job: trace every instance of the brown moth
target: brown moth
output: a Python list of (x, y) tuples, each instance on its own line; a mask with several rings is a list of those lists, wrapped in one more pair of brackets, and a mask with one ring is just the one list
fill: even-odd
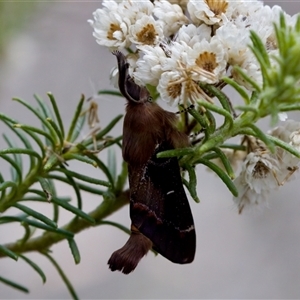
[(122, 152), (124, 160), (128, 163), (128, 170), (130, 193), (130, 202), (131, 234), (129, 239), (123, 247), (113, 253), (108, 262), (111, 271), (119, 270), (126, 274), (134, 270), (142, 257), (152, 248), (167, 259), (175, 263), (183, 264), (192, 262), (195, 254), (196, 242), (194, 223), (190, 207), (182, 183), (178, 161), (177, 157), (167, 158), (157, 158), (157, 153), (168, 150), (189, 145), (188, 136), (177, 129), (175, 125), (177, 120), (176, 114), (164, 110), (159, 105), (152, 101), (149, 93), (146, 87), (137, 85), (129, 75), (128, 70), (129, 66), (124, 55), (117, 50), (112, 53), (117, 57), (119, 73), (119, 90), (127, 100), (126, 114), (124, 119)]

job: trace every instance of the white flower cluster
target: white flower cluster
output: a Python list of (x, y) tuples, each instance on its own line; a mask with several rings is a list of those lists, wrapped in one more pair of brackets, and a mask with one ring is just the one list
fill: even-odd
[[(122, 50), (126, 49), (129, 53), (127, 59), (130, 65), (129, 70), (130, 74), (138, 84), (154, 86), (159, 93), (161, 98), (171, 104), (193, 102), (201, 97), (209, 101), (211, 100), (201, 89), (199, 83), (217, 84), (225, 76), (230, 76), (239, 84), (243, 86), (251, 92), (253, 87), (246, 82), (239, 72), (235, 72), (234, 66), (238, 66), (254, 81), (258, 84), (262, 83), (262, 78), (260, 66), (250, 49), (250, 31), (254, 30), (275, 62), (278, 50), (273, 24), (279, 21), (279, 17), (282, 12), (288, 26), (296, 25), (297, 16), (289, 16), (278, 6), (270, 7), (257, 0), (123, 0), (103, 0), (103, 7), (93, 13), (94, 20), (88, 20), (94, 29), (93, 34), (98, 44), (105, 46), (112, 50)], [(242, 170), (234, 182), (240, 195), (233, 199), (239, 212), (266, 204), (270, 192), (291, 179), (298, 168), (299, 160), (288, 152), (278, 147), (275, 154), (270, 154), (265, 145), (258, 140), (249, 138), (249, 152), (235, 151), (226, 153), (233, 167)], [(300, 152), (300, 122), (288, 121), (284, 125), (274, 129), (270, 134), (288, 143)], [(113, 71), (112, 78), (117, 76), (116, 70)]]
[[(138, 50), (132, 59), (131, 74), (138, 83), (152, 85), (156, 87), (162, 99), (172, 104), (180, 102), (193, 101), (203, 94), (198, 83), (202, 82), (211, 84), (216, 83), (225, 75), (231, 75), (240, 84), (251, 89), (239, 74), (233, 71), (232, 66), (239, 65), (255, 82), (261, 82), (261, 74), (259, 65), (249, 48), (250, 40), (249, 36), (250, 30), (254, 30), (260, 37), (265, 44), (269, 52), (276, 53), (277, 49), (273, 26), (273, 22), (278, 21), (281, 8), (277, 6), (271, 8), (256, 0), (174, 0), (170, 1), (162, 0), (124, 0), (120, 1), (104, 0), (102, 8), (96, 10), (93, 14), (94, 20), (88, 20), (94, 29), (94, 36), (99, 44), (112, 50), (119, 49), (125, 49)], [(284, 14), (288, 24), (293, 24), (296, 18)]]
[[(272, 155), (263, 144), (254, 138), (250, 138), (251, 147), (251, 151), (245, 158), (241, 156), (239, 152), (237, 154), (236, 159), (244, 159), (241, 166), (241, 171), (237, 178), (233, 180), (238, 190), (239, 196), (234, 198), (234, 201), (240, 214), (244, 210), (252, 210), (267, 205), (270, 193), (294, 177), (294, 172), (298, 170), (299, 159), (288, 152), (279, 147), (276, 147), (276, 152)], [(282, 126), (279, 126), (270, 131), (269, 134), (291, 145), (295, 150), (300, 151), (300, 122), (290, 120), (285, 122), (284, 122)], [(237, 161), (235, 161), (236, 165), (234, 166), (238, 167)]]

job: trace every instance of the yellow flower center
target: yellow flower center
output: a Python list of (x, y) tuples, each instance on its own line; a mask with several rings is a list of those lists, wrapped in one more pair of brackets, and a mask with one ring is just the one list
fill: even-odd
[(226, 12), (228, 6), (228, 2), (224, 0), (205, 0), (205, 2), (209, 7), (211, 11), (215, 13), (215, 15), (221, 15), (221, 14)]
[(107, 33), (107, 38), (111, 40), (115, 40), (114, 36), (113, 35), (115, 31), (120, 31), (121, 29), (119, 24), (116, 24), (112, 23), (111, 22), (110, 27)]
[(206, 51), (202, 53), (201, 53), (195, 61), (196, 65), (205, 70), (212, 73), (216, 68), (218, 65), (218, 63), (216, 61), (216, 57), (215, 53), (210, 53)]
[(175, 99), (179, 96), (181, 95), (182, 85), (181, 83), (174, 83), (176, 82), (172, 83), (172, 82), (168, 85), (167, 89), (168, 93), (171, 98)]
[(157, 34), (155, 28), (153, 24), (148, 24), (136, 35), (139, 42), (143, 44), (149, 45), (153, 45), (155, 42)]

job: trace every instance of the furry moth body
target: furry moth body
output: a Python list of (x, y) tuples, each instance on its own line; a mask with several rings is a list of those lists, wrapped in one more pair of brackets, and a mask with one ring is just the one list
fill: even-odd
[(126, 114), (124, 119), (122, 152), (124, 160), (128, 163), (128, 170), (130, 193), (130, 217), (132, 222), (130, 238), (122, 248), (114, 252), (108, 262), (111, 271), (119, 270), (126, 274), (133, 271), (141, 259), (152, 247), (164, 257), (175, 263), (183, 264), (192, 262), (195, 254), (196, 238), (193, 219), (189, 204), (183, 187), (177, 158), (156, 158), (157, 153), (179, 147), (184, 147), (189, 144), (187, 135), (178, 131), (175, 125), (177, 119), (176, 114), (166, 111), (152, 101), (147, 89), (135, 83), (128, 73), (128, 64), (124, 55), (117, 50), (112, 53), (117, 57), (119, 73), (119, 90), (127, 100)]

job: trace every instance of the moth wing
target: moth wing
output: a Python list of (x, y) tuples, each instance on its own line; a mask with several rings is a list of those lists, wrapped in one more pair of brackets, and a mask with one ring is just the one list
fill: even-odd
[(156, 251), (174, 263), (178, 263), (182, 264), (192, 262), (194, 258), (196, 245), (196, 238), (193, 218), (187, 197), (184, 190), (180, 174), (180, 170), (177, 158), (157, 158), (156, 153), (172, 148), (166, 142), (159, 145), (150, 160), (143, 166), (135, 166), (129, 165), (129, 181), (131, 193), (130, 200), (130, 215), (133, 225), (137, 227), (139, 231), (151, 240)]

